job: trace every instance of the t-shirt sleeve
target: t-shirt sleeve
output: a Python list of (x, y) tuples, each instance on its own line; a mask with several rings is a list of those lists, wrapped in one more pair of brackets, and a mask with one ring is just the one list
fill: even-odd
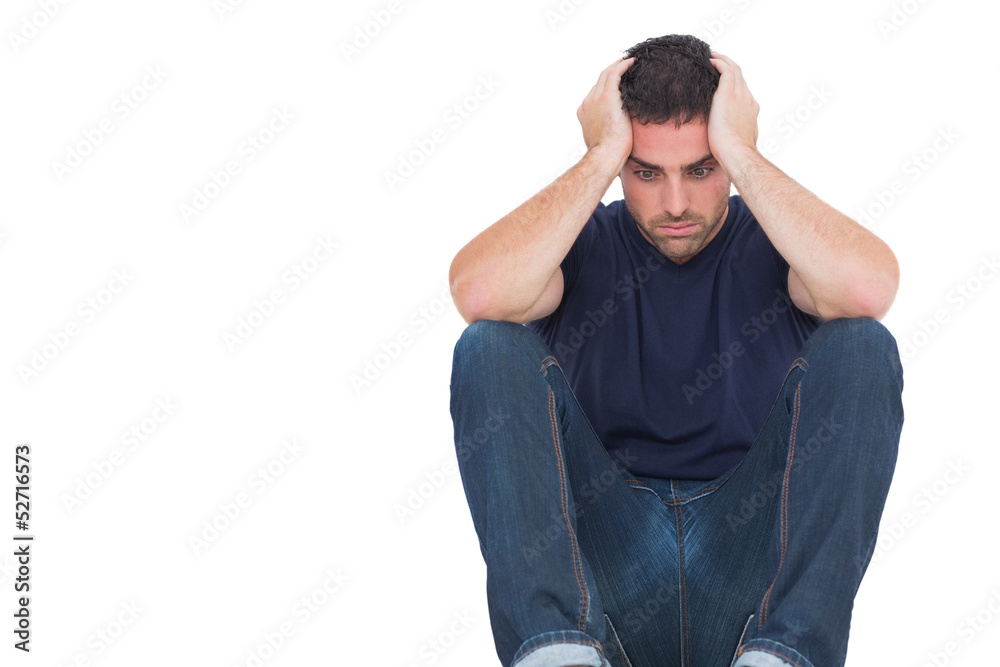
[[(791, 304), (788, 280), (790, 265), (777, 250), (768, 239), (768, 245), (772, 254), (774, 266), (777, 273), (776, 277), (784, 293), (789, 296), (789, 301)], [(798, 321), (806, 326), (813, 327), (817, 326), (824, 321), (795, 307), (793, 307), (793, 314)]]
[(564, 296), (570, 292), (576, 283), (587, 256), (591, 250), (595, 239), (599, 231), (599, 222), (608, 216), (607, 208), (603, 203), (599, 203), (598, 207), (587, 221), (560, 265), (563, 273), (564, 283)]
[(562, 300), (555, 310), (547, 316), (527, 323), (528, 327), (545, 337), (549, 335), (561, 317), (566, 303), (579, 281), (580, 274), (585, 268), (588, 256), (594, 247), (594, 242), (601, 230), (601, 223), (609, 214), (606, 206), (601, 202), (586, 223), (570, 248), (560, 265), (563, 275), (564, 284)]
[(791, 266), (788, 263), (768, 239), (768, 245), (770, 249), (776, 273), (776, 278), (779, 282), (783, 291), (788, 293), (788, 274)]

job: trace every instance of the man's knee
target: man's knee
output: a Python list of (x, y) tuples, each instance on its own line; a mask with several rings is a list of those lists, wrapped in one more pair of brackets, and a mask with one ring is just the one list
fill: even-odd
[(463, 332), (456, 345), (454, 355), (456, 364), (459, 360), (475, 362), (501, 355), (507, 357), (513, 352), (530, 352), (536, 354), (544, 350), (544, 344), (533, 331), (520, 324), (508, 321), (480, 320), (469, 325)]
[(885, 374), (901, 381), (902, 369), (898, 350), (895, 338), (883, 324), (871, 318), (841, 318), (825, 322), (807, 341), (807, 359), (811, 367), (817, 362), (825, 360), (834, 364), (841, 368), (850, 368)]

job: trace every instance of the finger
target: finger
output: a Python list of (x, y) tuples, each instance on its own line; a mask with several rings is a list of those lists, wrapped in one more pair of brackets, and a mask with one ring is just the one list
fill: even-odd
[(611, 83), (617, 85), (620, 81), (622, 75), (635, 61), (635, 57), (631, 57), (623, 59), (617, 59), (610, 65), (604, 69), (599, 77), (597, 87), (601, 88), (606, 87)]
[(731, 92), (735, 89), (733, 71), (729, 64), (722, 60), (715, 58), (711, 58), (710, 62), (720, 74), (720, 78), (717, 85), (717, 91), (722, 90)]
[(608, 83), (614, 87), (615, 92), (619, 91), (621, 79), (624, 74), (635, 61), (634, 57), (621, 60), (615, 64), (609, 73)]
[(722, 58), (711, 58), (710, 61), (720, 73), (720, 78), (718, 86), (720, 89), (725, 85), (730, 92), (734, 92), (742, 86), (746, 86), (745, 82), (742, 77), (741, 71), (739, 67), (729, 59), (719, 54)]
[(716, 51), (711, 51), (711, 58), (723, 61), (730, 66), (735, 69), (740, 69), (736, 62), (727, 56)]

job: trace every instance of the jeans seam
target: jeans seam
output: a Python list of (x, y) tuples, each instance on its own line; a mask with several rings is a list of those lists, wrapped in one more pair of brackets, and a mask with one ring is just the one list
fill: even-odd
[[(660, 499), (665, 505), (672, 506), (676, 504), (682, 504), (702, 497), (720, 488), (720, 486), (713, 486), (701, 489), (692, 496), (682, 498)], [(623, 481), (633, 488), (639, 490), (647, 490), (653, 493), (659, 497), (654, 490), (640, 480), (628, 478), (624, 478)]]
[(580, 607), (578, 614), (577, 629), (582, 632), (584, 631), (585, 621), (589, 607), (589, 597), (583, 575), (577, 541), (568, 512), (568, 493), (565, 466), (562, 455), (558, 428), (555, 416), (555, 395), (550, 386), (548, 392), (548, 406), (550, 419), (552, 427), (553, 442), (555, 450), (560, 480), (560, 500), (562, 513), (566, 523), (570, 542), (570, 547), (574, 570), (581, 596)]
[(546, 374), (547, 367), (554, 364), (558, 365), (558, 362), (553, 355), (549, 355), (542, 360), (541, 365), (538, 370), (540, 372), (544, 375)]
[(673, 505), (680, 505), (695, 499), (697, 499), (719, 488), (717, 485), (712, 487), (708, 487), (700, 490), (695, 494), (691, 496), (683, 498), (671, 498), (669, 501), (665, 500), (665, 503)]
[[(681, 641), (682, 645), (681, 651), (682, 667), (690, 665), (690, 644), (688, 630), (686, 578), (682, 505), (675, 502), (674, 507), (677, 527), (678, 553), (678, 565), (679, 579), (681, 591), (680, 604)], [(674, 483), (672, 479), (670, 484), (672, 496), (674, 491)]]
[(615, 628), (610, 618), (607, 614), (604, 614), (606, 621), (611, 633), (611, 637), (614, 641), (615, 646), (622, 661), (623, 667), (631, 667), (631, 662), (625, 653), (616, 629)]
[(742, 652), (743, 643), (746, 637), (747, 632), (753, 619), (753, 614), (747, 620), (739, 640), (738, 639), (736, 650), (732, 659), (730, 662), (730, 667), (735, 664)]
[[(779, 410), (779, 405), (784, 394), (784, 388), (792, 372), (797, 368), (803, 371), (807, 371), (809, 366), (808, 361), (802, 357), (797, 357), (790, 365), (782, 382), (782, 388), (772, 405), (772, 407), (763, 423), (767, 424), (771, 419), (775, 410)], [(722, 488), (737, 472), (745, 463), (746, 457), (724, 474), (718, 481), (718, 488)], [(760, 434), (760, 430), (756, 436), (752, 445), (757, 443)]]
[(778, 568), (772, 581), (761, 603), (761, 617), (758, 623), (758, 631), (767, 620), (769, 603), (771, 594), (782, 569), (787, 551), (788, 537), (788, 491), (792, 463), (794, 459), (797, 429), (801, 406), (801, 382), (796, 388), (792, 425), (790, 434), (789, 453), (785, 471), (780, 513), (781, 519), (780, 533), (781, 539), (781, 550)]

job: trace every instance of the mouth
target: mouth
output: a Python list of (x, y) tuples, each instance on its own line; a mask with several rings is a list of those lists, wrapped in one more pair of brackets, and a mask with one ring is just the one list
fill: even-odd
[(682, 236), (689, 233), (695, 229), (696, 225), (692, 224), (684, 224), (680, 225), (662, 225), (657, 227), (657, 229), (670, 236)]

